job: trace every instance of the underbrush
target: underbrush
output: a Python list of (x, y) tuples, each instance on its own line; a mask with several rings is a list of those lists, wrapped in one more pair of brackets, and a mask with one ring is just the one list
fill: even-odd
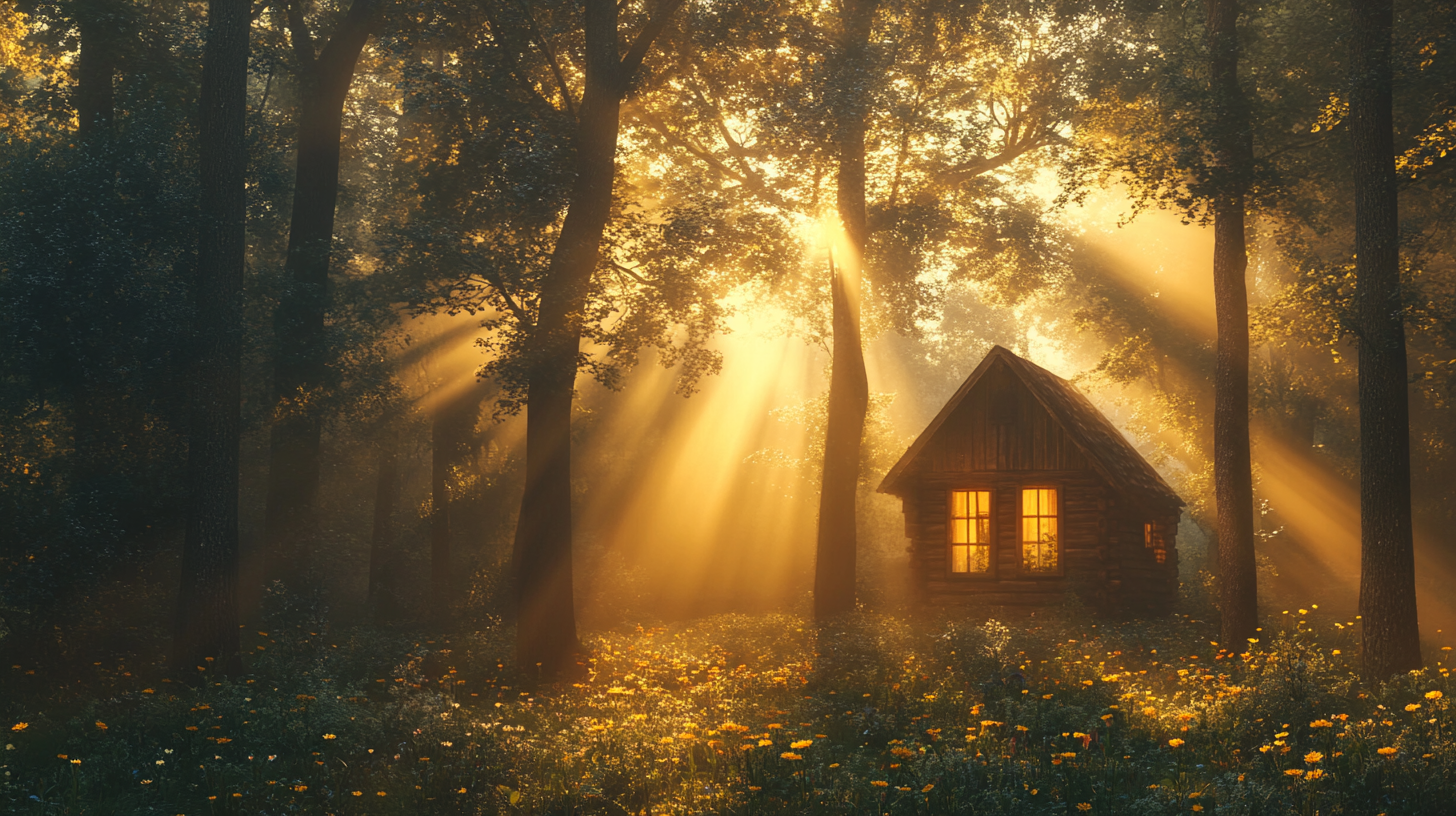
[(1456, 793), (1456, 764), (1446, 651), (1434, 651), (1433, 667), (1376, 689), (1362, 685), (1353, 673), (1359, 625), (1300, 610), (1258, 643), (1219, 644), (1207, 624), (1180, 618), (1138, 623), (1094, 623), (1084, 615), (1016, 621), (903, 618), (865, 612), (824, 628), (788, 615), (720, 616), (672, 627), (598, 633), (587, 641), (592, 653), (578, 682), (552, 685), (511, 669), (508, 632), (497, 629), (434, 641), (360, 632), (250, 632), (251, 674), (231, 680), (145, 683), (117, 670), (117, 694), (66, 715), (20, 710), (6, 732), (0, 810), (20, 814), (436, 814), (506, 813), (1113, 814), (1445, 814)]

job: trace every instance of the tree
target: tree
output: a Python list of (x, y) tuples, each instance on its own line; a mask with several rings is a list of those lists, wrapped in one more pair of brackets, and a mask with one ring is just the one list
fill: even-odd
[(1253, 173), (1253, 138), (1247, 102), (1239, 81), (1238, 0), (1207, 0), (1210, 89), (1213, 105), (1208, 137), (1212, 150), (1210, 207), (1215, 236), (1213, 273), (1217, 334), (1217, 348), (1214, 376), (1214, 480), (1218, 521), (1219, 583), (1222, 640), (1238, 644), (1253, 636), (1257, 627), (1257, 579), (1254, 547), (1252, 470), (1249, 428), (1249, 326), (1246, 275), (1248, 260), (1245, 230), (1247, 192)]
[(1407, 360), (1400, 269), (1399, 225), (1394, 141), (1392, 44), (1393, 4), (1390, 0), (1354, 0), (1352, 6), (1350, 120), (1355, 186), (1355, 248), (1359, 364), (1361, 560), (1360, 608), (1363, 622), (1363, 669), (1370, 680), (1381, 680), (1421, 666), (1415, 590), (1415, 566), (1412, 529)]
[(330, 38), (320, 48), (305, 16), (301, 0), (281, 0), (279, 10), (284, 14), (296, 64), (298, 86), (295, 176), (285, 269), (285, 288), (275, 312), (274, 411), (270, 442), (264, 541), (265, 580), (296, 581), (316, 535), (323, 417), (318, 405), (326, 384), (329, 360), (325, 327), (335, 215), (339, 186), (340, 144), (343, 110), (359, 57), (381, 12), (381, 0), (354, 0)]
[(860, 328), (862, 287), (861, 282), (869, 229), (866, 195), (866, 137), (874, 66), (870, 49), (870, 34), (878, 0), (844, 0), (839, 16), (832, 116), (837, 157), (836, 204), (848, 249), (836, 266), (831, 255), (832, 362), (818, 520), (814, 590), (814, 616), (821, 621), (852, 610), (855, 603), (857, 499), (861, 445), (870, 398)]
[(617, 4), (612, 0), (585, 0), (581, 30), (585, 45), (585, 88), (575, 114), (574, 177), (565, 216), (541, 287), (538, 313), (531, 331), (532, 358), (527, 373), (526, 481), (513, 552), (516, 595), (517, 661), (524, 667), (539, 666), (544, 674), (556, 674), (571, 666), (577, 647), (572, 571), (570, 434), (573, 397), (588, 290), (599, 262), (602, 237), (612, 210), (621, 107), (651, 47), (681, 0), (660, 2), (625, 53), (620, 52)]
[(241, 430), (242, 296), (246, 249), (245, 226), (246, 114), (250, 17), (249, 0), (210, 0), (201, 92), (200, 142), (201, 220), (194, 292), (193, 336), (195, 348), (191, 382), (188, 470), (190, 490), (172, 656), (173, 665), (180, 674), (211, 661), (228, 675), (241, 671), (237, 620), (239, 461)]

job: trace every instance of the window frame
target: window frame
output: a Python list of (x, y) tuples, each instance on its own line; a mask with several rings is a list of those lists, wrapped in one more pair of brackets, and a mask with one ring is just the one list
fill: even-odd
[[(956, 485), (947, 488), (945, 495), (945, 560), (944, 575), (948, 580), (963, 581), (993, 581), (997, 579), (998, 544), (997, 517), (998, 502), (995, 488), (987, 485)], [(984, 572), (972, 572), (960, 573), (952, 571), (954, 539), (954, 502), (953, 495), (957, 492), (975, 492), (986, 493), (988, 498), (988, 569)]]
[[(1066, 530), (1065, 493), (1064, 485), (1059, 482), (1033, 482), (1019, 485), (1017, 489), (1017, 501), (1015, 510), (1017, 518), (1016, 531), (1016, 558), (1017, 570), (1021, 577), (1032, 579), (1057, 579), (1065, 577), (1066, 564), (1065, 557), (1065, 534)], [(1026, 516), (1024, 512), (1025, 498), (1023, 493), (1028, 490), (1056, 490), (1056, 516), (1058, 532), (1056, 545), (1057, 567), (1055, 571), (1034, 571), (1026, 569), (1023, 536)]]

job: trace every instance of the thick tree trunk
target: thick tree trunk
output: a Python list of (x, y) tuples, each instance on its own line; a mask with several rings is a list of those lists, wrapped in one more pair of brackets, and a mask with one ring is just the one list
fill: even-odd
[(1252, 172), (1252, 140), (1247, 102), (1238, 80), (1239, 49), (1237, 23), (1240, 9), (1236, 0), (1207, 0), (1207, 34), (1211, 57), (1211, 89), (1215, 105), (1212, 139), (1216, 158), (1217, 190), (1212, 204), (1215, 235), (1214, 270), (1217, 346), (1214, 381), (1214, 476), (1217, 507), (1221, 636), (1226, 643), (1238, 644), (1253, 636), (1257, 627), (1257, 596), (1249, 422), (1249, 336), (1246, 276), (1247, 266), (1245, 195)]
[(78, 10), (77, 26), (80, 37), (80, 46), (75, 65), (76, 89), (74, 99), (78, 120), (78, 132), (83, 140), (108, 132), (114, 119), (115, 109), (114, 80), (117, 64), (114, 38), (118, 36), (116, 30), (119, 20), (115, 18), (109, 3), (95, 1)]
[(392, 550), (394, 541), (394, 518), (399, 498), (399, 461), (393, 438), (383, 442), (379, 456), (370, 551), (369, 571), (366, 606), (374, 623), (378, 624), (390, 621), (395, 613), (394, 583), (390, 574)]
[[(285, 271), (286, 287), (275, 313), (275, 357), (274, 385), (277, 402), (271, 434), (264, 532), (264, 580), (297, 584), (316, 540), (322, 425), (318, 403), (325, 387), (329, 360), (325, 331), (328, 279), (338, 187), (342, 114), (358, 57), (367, 41), (374, 18), (373, 0), (356, 0), (341, 27), (318, 56), (300, 66), (302, 84), (298, 115), (296, 171)], [(307, 36), (295, 29), (295, 48)]]
[(866, 192), (865, 141), (868, 99), (864, 89), (867, 80), (869, 35), (876, 3), (871, 0), (849, 0), (842, 9), (843, 51), (838, 93), (842, 102), (836, 112), (838, 151), (837, 206), (849, 248), (832, 274), (833, 350), (817, 535), (814, 604), (816, 619), (824, 620), (854, 609), (857, 549), (856, 506), (862, 438), (868, 407), (868, 388), (860, 327), (861, 282), (868, 231)]
[(578, 114), (574, 181), (567, 212), (543, 287), (533, 343), (537, 357), (529, 375), (525, 488), (513, 547), (513, 567), (516, 581), (517, 659), (522, 668), (538, 667), (548, 676), (570, 668), (578, 647), (573, 594), (570, 421), (584, 306), (591, 277), (599, 261), (600, 243), (610, 214), (622, 91), (617, 52), (617, 10), (613, 0), (587, 0), (585, 13), (586, 87)]
[(583, 314), (591, 278), (600, 259), (600, 243), (611, 212), (621, 102), (648, 50), (681, 0), (665, 0), (654, 5), (656, 14), (623, 55), (618, 54), (617, 3), (612, 0), (586, 0), (584, 9), (585, 89), (576, 114), (575, 177), (563, 223), (542, 287), (536, 323), (532, 330), (532, 362), (528, 377), (525, 487), (513, 548), (518, 664), (524, 669), (537, 668), (544, 677), (573, 670), (577, 649), (572, 570), (571, 411), (579, 356)]
[(1359, 343), (1361, 562), (1360, 608), (1363, 622), (1364, 674), (1375, 682), (1421, 666), (1415, 587), (1411, 499), (1407, 366), (1399, 269), (1398, 208), (1393, 139), (1392, 0), (1355, 0), (1353, 7), (1352, 56), (1353, 72), (1350, 111), (1355, 183), (1355, 234)]
[(242, 293), (245, 257), (245, 119), (250, 11), (248, 0), (210, 0), (201, 94), (200, 161), (202, 222), (194, 296), (195, 363), (192, 378), (188, 471), (191, 494), (186, 526), (172, 663), (181, 676), (194, 676), (198, 666), (230, 673), (240, 672), (237, 599), (239, 454), (241, 430)]

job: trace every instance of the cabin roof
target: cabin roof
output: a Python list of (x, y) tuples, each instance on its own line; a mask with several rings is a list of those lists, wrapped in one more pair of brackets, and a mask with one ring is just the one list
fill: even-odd
[(1091, 463), (1094, 469), (1114, 487), (1133, 491), (1184, 506), (1183, 501), (1112, 423), (1071, 383), (996, 344), (900, 459), (888, 472), (878, 489), (881, 493), (896, 493), (911, 470), (911, 466), (960, 404), (997, 360), (1004, 361), (1044, 408), (1062, 427)]

